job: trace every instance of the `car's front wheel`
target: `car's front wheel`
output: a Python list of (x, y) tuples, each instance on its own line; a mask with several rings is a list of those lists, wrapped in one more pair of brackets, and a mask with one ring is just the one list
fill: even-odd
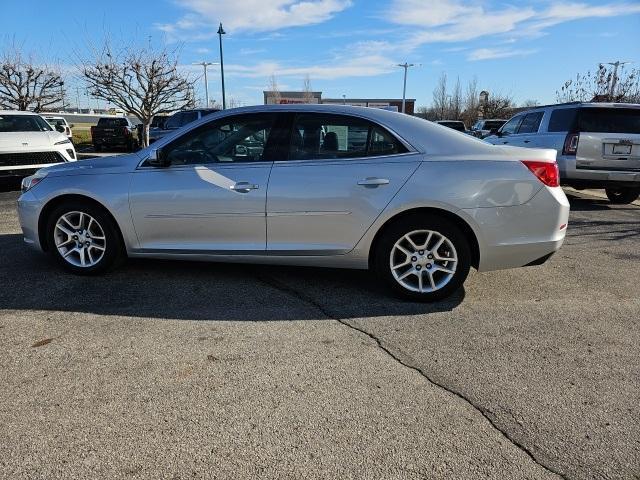
[(396, 222), (384, 231), (376, 248), (374, 263), (377, 273), (393, 291), (405, 298), (428, 302), (442, 299), (452, 294), (463, 284), (470, 270), (471, 258), (469, 242), (459, 228), (452, 222), (444, 218), (428, 215), (416, 215)]
[(605, 191), (608, 198), (612, 203), (617, 204), (629, 204), (637, 200), (640, 196), (640, 188), (606, 188)]
[(107, 212), (98, 206), (88, 202), (65, 202), (54, 209), (48, 220), (47, 232), (48, 250), (63, 268), (75, 274), (88, 275), (103, 273), (117, 263), (122, 255), (122, 245), (116, 224)]

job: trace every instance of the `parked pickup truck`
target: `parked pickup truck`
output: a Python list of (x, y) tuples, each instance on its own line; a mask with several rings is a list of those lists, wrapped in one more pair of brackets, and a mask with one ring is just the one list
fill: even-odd
[(105, 117), (99, 119), (97, 125), (91, 127), (91, 131), (92, 143), (96, 151), (100, 151), (104, 148), (115, 147), (125, 147), (128, 151), (132, 151), (139, 145), (138, 130), (134, 124), (126, 117)]

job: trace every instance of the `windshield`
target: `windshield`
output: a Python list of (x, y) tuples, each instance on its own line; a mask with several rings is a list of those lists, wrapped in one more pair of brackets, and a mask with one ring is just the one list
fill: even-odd
[(497, 129), (501, 127), (505, 122), (506, 121), (500, 120), (498, 121), (486, 121), (484, 124), (484, 129), (489, 130)]
[(0, 132), (33, 132), (52, 131), (52, 127), (43, 119), (37, 115), (0, 115)]

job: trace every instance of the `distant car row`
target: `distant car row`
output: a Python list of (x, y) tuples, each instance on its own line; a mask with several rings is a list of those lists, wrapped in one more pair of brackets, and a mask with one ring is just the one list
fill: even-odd
[(456, 120), (442, 120), (436, 121), (436, 123), (461, 132), (466, 133), (481, 139), (486, 137), (496, 131), (506, 123), (506, 120), (500, 119), (483, 119), (477, 121), (468, 131), (463, 121)]

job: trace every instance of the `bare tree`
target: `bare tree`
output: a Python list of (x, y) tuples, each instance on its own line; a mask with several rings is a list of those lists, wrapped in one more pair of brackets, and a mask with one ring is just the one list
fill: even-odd
[(508, 118), (512, 116), (515, 106), (513, 100), (510, 96), (498, 93), (494, 94), (490, 94), (484, 106), (484, 118)]
[(588, 71), (584, 74), (578, 73), (575, 78), (566, 81), (556, 93), (557, 102), (587, 101), (604, 102), (633, 103), (640, 102), (640, 70), (634, 69), (626, 71), (623, 64), (618, 70), (614, 80), (614, 70), (609, 66), (600, 64), (596, 72)]
[(537, 100), (533, 99), (527, 99), (522, 103), (522, 107), (529, 108), (531, 108), (538, 107), (540, 104)]
[(477, 78), (475, 77), (470, 81), (468, 82), (465, 94), (462, 117), (465, 124), (469, 127), (475, 123), (478, 117), (479, 103), (479, 94), (477, 84)]
[(455, 84), (454, 89), (450, 97), (449, 108), (449, 118), (455, 120), (460, 120), (462, 117), (462, 90), (459, 77), (458, 77)]
[(303, 99), (304, 103), (314, 103), (315, 99), (312, 88), (310, 78), (308, 74), (306, 74), (303, 83)]
[(269, 80), (268, 90), (273, 93), (272, 94), (273, 102), (275, 104), (280, 104), (281, 98), (280, 91), (275, 74), (272, 74)]
[(91, 96), (105, 100), (128, 113), (135, 115), (143, 125), (143, 146), (148, 145), (149, 126), (154, 115), (186, 108), (192, 108), (195, 104), (193, 82), (189, 77), (178, 70), (177, 51), (155, 50), (150, 45), (143, 48), (128, 46), (116, 51), (107, 39), (99, 50), (93, 50), (91, 58), (81, 59), (79, 67), (81, 74), (88, 86), (88, 91)]
[(447, 86), (447, 78), (446, 73), (442, 72), (440, 76), (437, 85), (433, 92), (433, 108), (437, 114), (438, 120), (442, 120), (445, 119), (448, 112), (449, 103), (448, 99)]
[(58, 109), (64, 106), (64, 82), (58, 69), (45, 65), (38, 65), (31, 56), (24, 57), (19, 47), (14, 44), (0, 57), (0, 107), (6, 109), (42, 111), (49, 109)]

